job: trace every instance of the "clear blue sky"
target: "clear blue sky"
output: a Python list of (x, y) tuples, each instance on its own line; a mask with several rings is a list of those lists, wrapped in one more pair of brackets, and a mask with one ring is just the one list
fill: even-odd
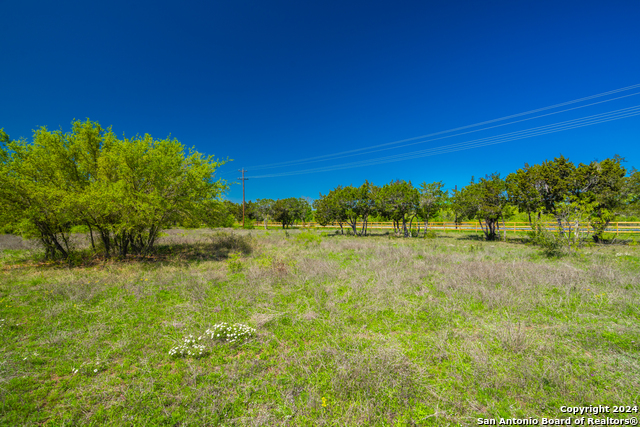
[[(207, 154), (235, 159), (219, 171), (233, 181), (244, 166), (250, 176), (290, 172), (423, 150), (640, 105), (639, 95), (476, 133), (346, 158), (260, 170), (258, 166), (363, 148), (437, 132), (556, 104), (640, 83), (640, 3), (636, 1), (418, 1), (414, 2), (338, 1), (214, 1), (210, 2), (38, 1), (0, 1), (0, 125), (12, 138), (27, 137), (39, 126), (68, 131), (72, 120), (90, 118), (122, 135), (149, 134), (161, 139), (169, 134)], [(253, 178), (247, 181), (247, 199), (317, 196), (339, 185), (358, 185), (366, 179), (380, 185), (397, 178), (415, 182), (443, 180), (448, 188), (467, 184), (472, 175), (481, 176), (495, 171), (506, 174), (528, 163), (536, 163), (563, 154), (578, 164), (619, 154), (628, 158), (627, 166), (640, 167), (640, 115), (600, 124), (483, 147), (371, 166), (270, 178)], [(241, 201), (241, 185), (233, 185), (227, 196), (232, 201)], [(640, 92), (638, 88), (608, 98)]]

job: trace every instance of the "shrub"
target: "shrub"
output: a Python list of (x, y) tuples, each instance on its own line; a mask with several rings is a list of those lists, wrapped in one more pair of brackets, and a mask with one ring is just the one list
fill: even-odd
[(216, 232), (211, 238), (212, 250), (226, 257), (231, 252), (236, 252), (246, 254), (253, 252), (253, 246), (254, 242), (251, 236), (244, 236), (232, 233), (220, 232)]
[(306, 245), (315, 245), (320, 244), (321, 240), (321, 237), (313, 233), (309, 232), (302, 232), (296, 236), (296, 241), (299, 243)]
[(542, 248), (543, 252), (548, 256), (562, 256), (564, 253), (562, 240), (559, 234), (554, 234), (549, 231), (539, 223), (535, 223), (533, 231), (528, 232), (530, 242)]
[(227, 263), (230, 272), (233, 273), (237, 273), (241, 271), (242, 269), (242, 262), (239, 253), (231, 253), (229, 256)]

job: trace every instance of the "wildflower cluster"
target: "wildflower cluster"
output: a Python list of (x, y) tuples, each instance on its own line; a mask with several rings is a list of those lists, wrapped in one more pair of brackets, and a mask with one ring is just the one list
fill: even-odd
[(207, 352), (205, 346), (199, 343), (203, 336), (199, 336), (196, 340), (193, 335), (189, 335), (183, 339), (183, 343), (175, 347), (170, 350), (169, 353), (172, 356), (182, 357), (191, 356), (198, 358), (204, 356)]
[(255, 335), (256, 330), (248, 326), (241, 324), (228, 324), (223, 322), (213, 326), (211, 329), (207, 329), (205, 334), (209, 335), (212, 339), (231, 343), (236, 342), (240, 342)]

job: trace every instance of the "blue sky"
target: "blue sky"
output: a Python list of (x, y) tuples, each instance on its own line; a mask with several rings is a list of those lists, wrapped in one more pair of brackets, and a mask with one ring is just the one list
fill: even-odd
[[(234, 181), (243, 166), (250, 176), (274, 175), (385, 157), (459, 143), (484, 138), (640, 105), (640, 94), (480, 132), (417, 144), (342, 158), (329, 157), (315, 163), (285, 165), (267, 170), (261, 166), (354, 150), (443, 131), (640, 84), (640, 25), (640, 1), (482, 1), (396, 2), (302, 1), (124, 2), (20, 1), (0, 2), (3, 24), (0, 28), (0, 126), (14, 138), (31, 136), (32, 130), (41, 126), (68, 131), (72, 120), (90, 118), (122, 135), (149, 134), (161, 139), (170, 134), (201, 152), (235, 160), (220, 169), (220, 175)], [(338, 185), (359, 184), (366, 179), (380, 185), (398, 178), (415, 182), (443, 180), (448, 188), (465, 185), (474, 176), (497, 172), (508, 174), (527, 163), (536, 163), (563, 154), (578, 164), (619, 154), (640, 169), (640, 115), (609, 122), (476, 148), (370, 166), (247, 180), (247, 198), (317, 197)], [(520, 119), (640, 92), (640, 87), (527, 116)], [(242, 199), (241, 185), (235, 184), (226, 196), (235, 202)]]

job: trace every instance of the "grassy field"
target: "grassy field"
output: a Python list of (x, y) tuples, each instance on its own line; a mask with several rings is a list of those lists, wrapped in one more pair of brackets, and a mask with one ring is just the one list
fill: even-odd
[[(539, 250), (515, 239), (508, 243), (482, 241), (471, 234), (440, 234), (434, 239), (402, 239), (386, 236), (360, 238), (294, 231), (227, 231), (226, 236), (210, 230), (169, 230), (154, 259), (118, 261), (87, 260), (81, 267), (41, 264), (29, 244), (6, 235), (0, 240), (0, 425), (95, 425), (240, 426), (477, 425), (477, 418), (569, 417), (560, 406), (609, 405), (637, 405), (640, 399), (640, 246), (609, 245), (585, 248), (579, 255), (557, 259), (546, 259)], [(254, 336), (230, 344), (213, 339), (204, 332), (220, 322), (240, 323), (256, 329)], [(176, 357), (169, 352), (191, 334), (206, 348), (202, 357)], [(636, 415), (608, 413), (613, 418)]]

